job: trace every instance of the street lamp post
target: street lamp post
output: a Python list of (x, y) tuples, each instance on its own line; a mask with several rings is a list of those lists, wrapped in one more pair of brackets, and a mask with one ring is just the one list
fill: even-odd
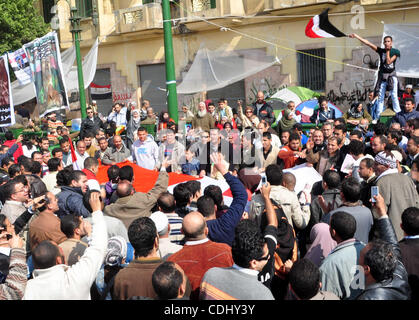
[(79, 93), (81, 113), (81, 118), (83, 119), (87, 117), (86, 108), (86, 100), (84, 86), (84, 79), (83, 75), (82, 62), (80, 50), (80, 35), (81, 31), (80, 24), (81, 17), (78, 15), (78, 11), (77, 7), (70, 7), (71, 15), (70, 19), (71, 23), (71, 33), (73, 34), (74, 44), (75, 42), (76, 58), (78, 75)]
[(169, 0), (162, 0), (162, 10), (163, 18), (164, 38), (165, 58), (166, 74), (166, 81), (167, 97), (168, 109), (170, 117), (178, 124), (178, 104), (177, 99), (176, 80), (174, 60), (173, 49), (173, 43), (172, 36), (170, 7)]

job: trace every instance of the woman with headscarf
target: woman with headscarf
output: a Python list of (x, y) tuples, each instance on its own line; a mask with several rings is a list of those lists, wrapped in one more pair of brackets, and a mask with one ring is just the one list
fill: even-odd
[(356, 102), (352, 104), (350, 109), (343, 115), (343, 118), (349, 123), (354, 125), (358, 125), (362, 119), (366, 119), (370, 122), (372, 121), (372, 117), (371, 116), (367, 111), (363, 109), (363, 104), (359, 102)]
[(278, 124), (278, 128), (280, 131), (281, 132), (289, 130), (291, 130), (296, 122), (296, 121), (293, 116), (293, 112), (289, 109), (288, 108), (284, 110), (284, 114)]
[(325, 223), (317, 223), (312, 227), (310, 234), (310, 239), (312, 243), (304, 258), (306, 258), (313, 262), (313, 263), (319, 267), (323, 261), (337, 245), (336, 241), (332, 239), (329, 229), (329, 225)]
[(137, 133), (138, 129), (141, 125), (141, 114), (139, 109), (133, 109), (130, 114), (131, 114), (130, 118), (127, 122), (126, 139), (126, 145), (128, 149), (130, 149), (132, 144), (138, 139)]
[(244, 211), (243, 217), (248, 217), (248, 214), (250, 209), (250, 205), (252, 198), (253, 194), (256, 192), (261, 180), (261, 176), (257, 173), (251, 168), (242, 168), (238, 173), (238, 177), (240, 181), (241, 181), (246, 189), (247, 194), (248, 196), (248, 200), (245, 208)]

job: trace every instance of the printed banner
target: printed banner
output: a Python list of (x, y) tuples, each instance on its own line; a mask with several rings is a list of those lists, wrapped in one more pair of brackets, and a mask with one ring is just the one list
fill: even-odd
[(11, 86), (9, 74), (8, 65), (7, 55), (0, 56), (0, 127), (6, 127), (15, 124), (15, 119), (14, 110), (11, 92)]
[(9, 61), (15, 74), (18, 81), (19, 81), (20, 85), (24, 85), (28, 84), (33, 81), (32, 80), (31, 70), (28, 58), (27, 58), (25, 50), (22, 47), (14, 52), (8, 54)]
[(69, 104), (62, 70), (61, 58), (57, 36), (56, 32), (51, 32), (41, 38), (36, 39), (30, 43), (23, 46), (25, 50), (30, 64), (39, 110), (40, 117), (44, 117), (47, 113), (64, 108), (69, 108)]

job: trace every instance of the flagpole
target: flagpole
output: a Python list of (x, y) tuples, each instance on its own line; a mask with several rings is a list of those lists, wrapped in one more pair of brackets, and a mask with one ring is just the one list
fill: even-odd
[(72, 25), (71, 32), (73, 34), (74, 38), (77, 66), (78, 77), (79, 91), (80, 104), (81, 112), (81, 118), (83, 119), (87, 117), (86, 108), (86, 101), (84, 85), (84, 79), (83, 75), (82, 62), (80, 50), (80, 31), (81, 33), (80, 22), (81, 18), (78, 14), (78, 7), (71, 7), (70, 12), (71, 10), (71, 16), (70, 20)]

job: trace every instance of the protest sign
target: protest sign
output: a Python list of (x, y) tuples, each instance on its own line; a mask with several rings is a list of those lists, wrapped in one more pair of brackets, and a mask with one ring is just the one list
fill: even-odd
[(56, 32), (52, 32), (25, 45), (24, 46), (30, 65), (35, 88), (40, 117), (42, 117), (48, 113), (63, 108), (69, 108), (69, 104), (63, 76), (60, 51)]
[(0, 127), (7, 127), (13, 125), (15, 122), (14, 110), (11, 92), (11, 86), (9, 74), (8, 65), (7, 55), (0, 56)]
[(24, 85), (28, 84), (32, 81), (31, 70), (28, 58), (27, 58), (25, 50), (22, 47), (14, 52), (8, 54), (9, 61), (12, 68), (18, 81), (19, 81), (20, 85)]

